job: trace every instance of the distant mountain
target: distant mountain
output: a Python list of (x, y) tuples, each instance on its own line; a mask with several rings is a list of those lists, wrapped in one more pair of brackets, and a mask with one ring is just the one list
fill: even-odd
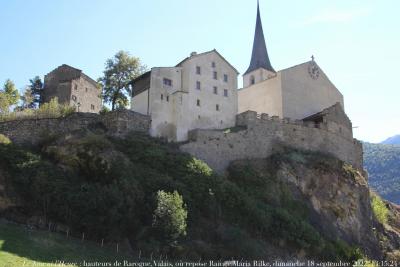
[(369, 185), (384, 198), (399, 205), (400, 203), (400, 145), (377, 144), (363, 143), (364, 151), (364, 168), (369, 172)]
[(400, 145), (400, 135), (396, 135), (387, 139), (380, 143), (383, 144), (391, 144)]

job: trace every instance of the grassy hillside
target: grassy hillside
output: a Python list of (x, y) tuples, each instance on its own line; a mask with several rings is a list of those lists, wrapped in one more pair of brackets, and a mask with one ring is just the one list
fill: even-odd
[(400, 145), (373, 144), (369, 143), (363, 143), (364, 151), (364, 166), (369, 174), (369, 185), (375, 190), (384, 198), (395, 203), (400, 204)]
[[(314, 258), (330, 260), (353, 259), (359, 255), (355, 249), (334, 238), (328, 238), (313, 225), (310, 219), (309, 206), (294, 199), (286, 182), (278, 180), (276, 174), (278, 168), (271, 167), (260, 176), (244, 167), (231, 167), (228, 177), (216, 176), (206, 164), (178, 151), (175, 146), (140, 134), (134, 134), (125, 139), (111, 139), (95, 129), (91, 132), (79, 131), (60, 137), (49, 137), (41, 143), (40, 147), (29, 149), (9, 144), (0, 144), (0, 171), (24, 204), (20, 208), (27, 217), (40, 216), (47, 221), (62, 223), (70, 228), (73, 236), (80, 236), (83, 231), (87, 239), (98, 241), (104, 238), (107, 243), (129, 238), (133, 251), (141, 251), (143, 257), (166, 255), (170, 258), (189, 259), (228, 259), (232, 258), (257, 259), (293, 257), (294, 253), (301, 251)], [(159, 190), (166, 192), (176, 192), (182, 197), (187, 214), (187, 224), (176, 225), (176, 218), (172, 218), (172, 223), (163, 229), (163, 224), (155, 224), (156, 212), (160, 206), (157, 197)], [(313, 166), (341, 175), (343, 166), (333, 159), (334, 165), (319, 155), (309, 155), (304, 160), (313, 162)], [(271, 166), (282, 163), (283, 157), (276, 155), (267, 160)], [(187, 233), (177, 237), (174, 233), (175, 226), (180, 228), (180, 233)], [(173, 239), (165, 239), (165, 232), (172, 232)]]
[[(84, 261), (89, 262), (111, 262), (127, 260), (133, 261), (132, 257), (124, 253), (116, 253), (116, 247), (105, 247), (101, 248), (99, 244), (87, 241), (83, 242), (79, 239), (71, 238), (67, 239), (65, 236), (55, 233), (45, 231), (33, 230), (28, 230), (24, 227), (19, 225), (10, 224), (0, 220), (0, 267), (7, 267), (34, 266), (45, 266), (38, 263), (46, 264), (50, 267), (52, 263), (63, 261), (66, 263), (74, 263), (69, 267), (76, 266), (82, 266)], [(61, 266), (55, 264), (53, 266)]]

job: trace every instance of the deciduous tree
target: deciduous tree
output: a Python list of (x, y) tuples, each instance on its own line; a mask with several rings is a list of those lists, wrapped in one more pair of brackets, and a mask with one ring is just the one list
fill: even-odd
[(34, 99), (34, 95), (33, 94), (30, 86), (27, 86), (24, 92), (22, 96), (21, 94), (21, 100), (22, 102), (20, 108), (21, 110), (30, 109), (35, 107)]
[(9, 79), (5, 82), (3, 89), (0, 89), (0, 112), (4, 113), (8, 113), (11, 106), (12, 106), (17, 104), (20, 98), (19, 92), (16, 88), (14, 83)]
[(170, 193), (162, 191), (158, 191), (157, 196), (157, 207), (154, 213), (154, 218), (153, 225), (160, 230), (161, 238), (167, 241), (174, 241), (180, 237), (186, 235), (187, 218), (187, 214), (186, 205), (184, 204), (182, 196), (176, 191)]
[(105, 103), (111, 103), (111, 108), (113, 110), (127, 106), (129, 102), (129, 96), (131, 92), (130, 82), (144, 72), (146, 68), (144, 65), (142, 65), (139, 58), (130, 56), (128, 52), (124, 51), (120, 51), (112, 58), (107, 60), (105, 65), (104, 76), (99, 78), (99, 82), (103, 85), (102, 96)]

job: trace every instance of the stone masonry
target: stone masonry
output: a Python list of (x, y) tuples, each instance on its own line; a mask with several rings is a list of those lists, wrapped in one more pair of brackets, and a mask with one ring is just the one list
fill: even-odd
[(48, 102), (57, 96), (59, 103), (74, 106), (78, 112), (84, 112), (97, 113), (101, 110), (102, 104), (100, 94), (102, 93), (98, 87), (98, 83), (85, 74), (80, 70), (64, 64), (45, 75), (44, 82), (43, 101)]
[(60, 118), (32, 119), (28, 119), (4, 122), (0, 122), (0, 133), (6, 136), (15, 143), (20, 144), (35, 145), (48, 136), (65, 134), (72, 131), (83, 129), (101, 128), (105, 130), (108, 135), (119, 137), (122, 137), (133, 131), (148, 133), (150, 126), (150, 120), (149, 116), (144, 115), (128, 110), (124, 110), (120, 111), (115, 111), (102, 115), (91, 113), (74, 113), (68, 116)]
[(303, 150), (307, 150), (329, 154), (352, 165), (357, 169), (362, 170), (363, 162), (362, 158), (363, 152), (361, 143), (357, 140), (352, 138), (348, 131), (342, 131), (336, 122), (325, 121), (320, 124), (316, 124), (312, 121), (292, 121), (286, 118), (282, 119), (276, 116), (270, 117), (266, 114), (257, 115), (253, 110), (236, 115), (236, 126), (229, 131), (215, 130), (194, 130), (190, 132), (190, 142), (181, 145), (180, 149), (206, 162), (212, 169), (218, 173), (224, 173), (230, 162), (240, 159), (254, 159), (265, 158), (271, 155), (283, 146), (287, 146)]

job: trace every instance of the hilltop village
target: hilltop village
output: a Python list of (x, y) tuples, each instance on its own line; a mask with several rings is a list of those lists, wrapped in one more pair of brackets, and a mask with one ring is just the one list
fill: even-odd
[[(385, 259), (382, 263), (400, 262), (400, 207), (380, 199), (368, 186), (368, 175), (363, 169), (363, 148), (361, 142), (353, 138), (353, 126), (345, 111), (344, 98), (314, 59), (280, 70), (275, 70), (269, 58), (263, 30), (260, 9), (258, 4), (253, 45), (248, 67), (242, 76), (244, 88), (238, 88), (239, 71), (219, 51), (193, 52), (174, 66), (155, 67), (129, 75), (122, 87), (129, 85), (130, 95), (118, 91), (120, 102), (107, 96), (106, 72), (113, 59), (107, 61), (104, 76), (98, 80), (103, 84), (101, 97), (98, 82), (79, 69), (64, 64), (45, 75), (43, 84), (39, 83), (41, 101), (35, 107), (14, 111), (7, 120), (0, 117), (0, 218), (8, 220), (5, 224), (0, 221), (0, 235), (10, 232), (8, 222), (23, 224), (28, 229), (20, 232), (21, 239), (26, 235), (29, 239), (24, 246), (15, 245), (19, 238), (0, 239), (2, 249), (19, 258), (51, 262), (56, 258), (77, 260), (66, 242), (72, 241), (78, 248), (76, 254), (86, 261), (88, 257), (87, 240), (93, 243), (96, 253), (92, 260), (103, 259), (108, 247), (122, 257), (124, 251), (137, 262), (150, 259), (171, 260), (195, 262), (202, 264), (202, 260), (263, 260), (267, 262), (308, 260), (321, 266), (359, 266), (356, 260)], [(37, 230), (46, 233), (44, 242), (32, 232)], [(112, 103), (112, 110), (105, 110), (101, 99)], [(59, 232), (56, 243), (47, 232)], [(37, 240), (38, 256), (31, 255)], [(18, 111), (28, 115), (18, 117)], [(132, 106), (124, 108), (129, 101)]]
[[(148, 118), (148, 132), (151, 136), (164, 138), (169, 141), (182, 143), (181, 149), (208, 163), (213, 169), (222, 172), (232, 160), (244, 158), (258, 158), (270, 155), (277, 144), (328, 153), (362, 170), (362, 144), (353, 138), (351, 122), (345, 113), (343, 96), (315, 61), (314, 57), (309, 61), (276, 72), (269, 59), (263, 31), (259, 6), (257, 12), (253, 46), (249, 66), (243, 75), (243, 88), (238, 88), (238, 70), (216, 50), (199, 53), (193, 52), (174, 67), (154, 67), (140, 76), (132, 80), (131, 110)], [(97, 83), (80, 70), (64, 64), (45, 75), (43, 100), (48, 101), (56, 96), (59, 102), (74, 107), (77, 112), (97, 114), (101, 109), (101, 99), (98, 92)], [(9, 132), (10, 137), (19, 140), (24, 129), (3, 125), (4, 131)], [(125, 129), (134, 129), (135, 122), (128, 120)], [(30, 139), (34, 138), (35, 126), (27, 127), (33, 129), (29, 135)], [(237, 127), (246, 131), (232, 132), (228, 129)], [(49, 130), (54, 131), (57, 126)]]

